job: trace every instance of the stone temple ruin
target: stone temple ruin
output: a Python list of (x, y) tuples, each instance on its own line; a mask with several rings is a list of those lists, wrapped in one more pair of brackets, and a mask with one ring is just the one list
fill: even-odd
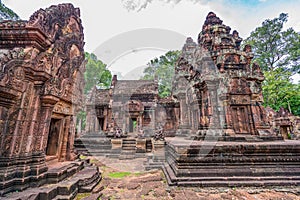
[[(23, 193), (18, 193), (5, 197), (9, 199), (28, 198), (35, 199), (72, 198), (79, 192), (89, 191), (94, 185), (98, 183), (101, 177), (97, 168), (82, 161), (72, 161), (77, 157), (74, 153), (73, 145), (75, 134), (75, 126), (76, 114), (83, 99), (82, 93), (83, 89), (83, 74), (85, 69), (84, 62), (84, 53), (83, 28), (81, 24), (79, 9), (70, 4), (60, 4), (60, 5), (38, 10), (32, 15), (28, 21), (4, 21), (0, 23), (0, 138), (0, 196), (10, 192), (21, 191), (27, 188), (41, 186), (37, 189), (30, 189)], [(76, 173), (82, 175), (70, 177)]]
[[(151, 152), (157, 146), (163, 146), (165, 142), (159, 142), (166, 136), (175, 136), (178, 127), (179, 107), (179, 103), (170, 98), (160, 98), (158, 95), (158, 83), (154, 80), (119, 80), (114, 75), (110, 89), (100, 89), (94, 88), (87, 97), (86, 106), (87, 111), (86, 124), (86, 134), (75, 141), (75, 147), (79, 153), (85, 152), (94, 155), (104, 155), (122, 158), (133, 158), (141, 156), (144, 157), (146, 152)], [(158, 142), (152, 141), (153, 136)]]
[[(200, 32), (197, 43), (188, 37), (176, 66), (171, 97), (163, 98), (158, 97), (158, 81), (132, 80), (119, 80), (114, 75), (110, 89), (99, 89), (95, 87), (84, 100), (83, 94), (84, 53), (83, 28), (81, 24), (79, 9), (69, 4), (60, 4), (34, 13), (28, 21), (4, 21), (0, 23), (0, 176), (0, 195), (8, 199), (28, 198), (35, 199), (74, 199), (77, 192), (90, 192), (101, 179), (101, 174), (97, 168), (84, 159), (78, 159), (78, 153), (96, 156), (104, 155), (122, 159), (129, 159), (148, 156), (147, 169), (162, 168), (169, 185), (186, 186), (258, 186), (281, 185), (300, 185), (300, 140), (289, 140), (289, 131), (296, 135), (299, 130), (299, 117), (292, 116), (282, 109), (277, 113), (262, 106), (262, 96), (261, 85), (264, 78), (259, 66), (252, 62), (253, 54), (249, 45), (241, 48), (241, 39), (236, 31), (232, 32), (213, 12), (209, 13)], [(87, 115), (85, 133), (76, 135), (75, 130), (76, 115), (85, 100)]]
[[(152, 152), (148, 159), (148, 169), (161, 166), (170, 185), (223, 186), (238, 186), (287, 185), (299, 184), (299, 159), (300, 147), (298, 141), (285, 141), (279, 132), (273, 131), (276, 124), (270, 122), (269, 112), (262, 105), (263, 100), (261, 86), (264, 76), (258, 64), (251, 62), (254, 56), (249, 45), (241, 46), (242, 39), (235, 29), (231, 34), (231, 28), (225, 25), (212, 11), (207, 17), (198, 38), (198, 44), (188, 37), (175, 67), (175, 76), (172, 88), (172, 96), (164, 99), (158, 98), (157, 85), (156, 81), (128, 80), (118, 80), (114, 77), (110, 88), (105, 90), (94, 88), (87, 100), (87, 120), (86, 133), (74, 142), (78, 152), (94, 155), (103, 155), (125, 159), (146, 155), (141, 153)], [(284, 119), (272, 119), (279, 126), (285, 127)], [(161, 127), (163, 140), (154, 140)], [(138, 134), (142, 129), (142, 135)]]
[(268, 122), (265, 108), (261, 105), (263, 100), (262, 95), (261, 84), (265, 77), (256, 63), (250, 63), (253, 56), (250, 45), (246, 45), (242, 50), (240, 46), (242, 40), (239, 36), (237, 31), (230, 32), (230, 27), (226, 26), (214, 13), (210, 12), (207, 16), (198, 38), (198, 45), (189, 38), (184, 46), (176, 68), (176, 75), (173, 87), (173, 94), (180, 102), (180, 124), (177, 134), (187, 139), (177, 138), (167, 140), (166, 151), (166, 161), (163, 166), (163, 170), (170, 185), (219, 186), (257, 186), (280, 185), (299, 185), (299, 161), (300, 145), (299, 141), (283, 141), (281, 135), (277, 135), (272, 131)]

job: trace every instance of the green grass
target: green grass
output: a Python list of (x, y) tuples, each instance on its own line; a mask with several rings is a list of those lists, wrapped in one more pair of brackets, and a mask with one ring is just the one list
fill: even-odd
[(76, 197), (76, 200), (80, 200), (91, 195), (91, 193), (78, 193)]
[(87, 156), (82, 155), (81, 154), (79, 158), (82, 160), (87, 158)]
[(92, 164), (97, 163), (100, 161), (96, 159), (91, 159), (90, 163)]
[(127, 176), (131, 175), (131, 172), (112, 172), (108, 174), (108, 177), (113, 178), (125, 178), (123, 177)]

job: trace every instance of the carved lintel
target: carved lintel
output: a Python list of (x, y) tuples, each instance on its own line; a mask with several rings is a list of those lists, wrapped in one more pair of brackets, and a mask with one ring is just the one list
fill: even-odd
[(52, 96), (49, 95), (41, 97), (42, 106), (47, 107), (54, 107), (54, 106), (59, 100), (59, 98)]

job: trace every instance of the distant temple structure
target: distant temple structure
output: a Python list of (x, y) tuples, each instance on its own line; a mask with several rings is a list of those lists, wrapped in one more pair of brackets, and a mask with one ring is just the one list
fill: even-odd
[[(68, 196), (76, 195), (83, 185), (98, 182), (100, 178), (97, 168), (89, 167), (94, 179), (86, 183), (87, 176), (69, 182), (67, 186), (62, 184), (54, 185), (84, 168), (83, 162), (64, 162), (75, 160), (75, 156), (73, 146), (75, 135), (76, 114), (83, 101), (83, 74), (85, 69), (84, 62), (84, 38), (79, 9), (70, 4), (61, 4), (56, 6), (52, 6), (44, 10), (40, 9), (33, 14), (28, 21), (6, 21), (0, 22), (0, 196), (9, 192), (20, 191), (30, 187), (42, 186), (48, 183), (55, 184), (41, 189), (44, 196), (39, 199), (55, 198), (58, 194), (62, 198)], [(22, 198), (38, 198), (38, 194), (36, 190), (25, 194), (19, 193)], [(62, 162), (56, 166), (52, 164), (56, 162)], [(20, 197), (10, 197), (15, 200)], [(62, 190), (57, 191), (59, 186)]]
[(153, 80), (118, 80), (116, 75), (114, 75), (110, 89), (97, 89), (95, 86), (88, 96), (86, 107), (87, 109), (86, 132), (93, 132), (102, 131), (110, 133), (114, 133), (116, 129), (120, 129), (129, 136), (134, 133), (136, 134), (142, 131), (146, 134), (155, 131), (156, 128), (162, 127), (167, 135), (174, 136), (178, 127), (179, 107), (179, 103), (174, 101), (172, 98), (160, 98), (158, 95), (158, 83)]

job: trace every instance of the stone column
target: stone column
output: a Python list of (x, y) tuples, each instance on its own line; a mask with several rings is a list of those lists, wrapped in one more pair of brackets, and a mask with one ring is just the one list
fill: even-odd
[(61, 129), (62, 139), (61, 150), (58, 160), (61, 161), (65, 161), (67, 158), (67, 147), (69, 134), (70, 130), (70, 126), (71, 116), (67, 116), (67, 118), (66, 116), (62, 122), (63, 125), (61, 126), (62, 130)]
[(180, 125), (180, 128), (189, 128), (188, 115), (188, 107), (186, 103), (185, 93), (184, 95), (183, 93), (180, 97), (180, 103), (181, 107), (180, 108), (181, 116), (180, 123), (181, 121)]
[(45, 153), (48, 138), (50, 122), (51, 122), (51, 117), (53, 109), (55, 105), (58, 101), (59, 99), (55, 97), (51, 96), (45, 96), (41, 98), (42, 105), (41, 110), (41, 121), (39, 127), (39, 132), (37, 137), (36, 138), (36, 146), (40, 151), (44, 151)]
[(178, 95), (178, 98), (180, 102), (180, 120), (179, 127), (176, 133), (177, 136), (187, 136), (190, 132), (190, 128), (188, 120), (188, 108), (186, 102), (186, 94), (184, 93), (182, 93)]
[[(34, 101), (33, 99), (31, 107), (32, 113), (32, 119), (29, 130), (29, 135), (27, 139), (26, 147), (26, 151), (24, 152), (31, 152), (33, 147), (32, 147), (34, 140), (34, 135), (38, 130), (38, 121), (39, 107), (41, 103), (40, 104), (40, 99), (37, 94), (36, 96), (35, 94)], [(36, 94), (41, 91), (39, 90), (38, 91), (37, 89)]]

